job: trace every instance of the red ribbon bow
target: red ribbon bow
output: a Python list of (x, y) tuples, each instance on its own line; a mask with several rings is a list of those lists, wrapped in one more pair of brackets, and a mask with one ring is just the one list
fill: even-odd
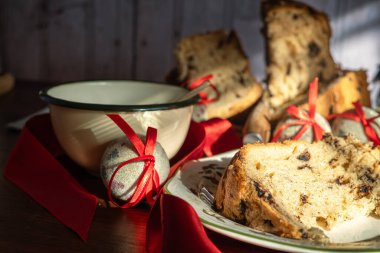
[(296, 140), (300, 139), (303, 134), (307, 131), (309, 127), (313, 127), (314, 136), (314, 140), (320, 140), (326, 131), (315, 121), (316, 107), (316, 103), (318, 95), (318, 78), (315, 78), (311, 83), (309, 89), (309, 98), (308, 96), (309, 111), (308, 113), (304, 111), (293, 105), (289, 106), (287, 110), (287, 113), (292, 116), (298, 120), (291, 122), (285, 124), (280, 127), (274, 136), (272, 140), (274, 142), (278, 140), (283, 130), (287, 128), (292, 125), (301, 125), (302, 127), (292, 139)]
[(210, 87), (214, 90), (215, 94), (215, 97), (211, 98), (208, 98), (208, 94), (205, 92), (200, 92), (198, 93), (201, 99), (199, 103), (197, 104), (205, 105), (203, 104), (208, 104), (215, 101), (219, 99), (220, 95), (220, 94), (215, 85), (209, 81), (214, 77), (212, 76), (214, 75), (211, 74), (207, 75), (195, 80), (189, 84), (186, 84), (190, 81), (187, 81), (181, 86), (186, 87), (186, 85), (188, 89), (192, 90), (203, 84), (205, 82), (209, 82)]
[(371, 122), (380, 128), (379, 124), (375, 121), (376, 119), (380, 117), (380, 115), (374, 117), (368, 118), (367, 119), (364, 111), (360, 102), (361, 101), (357, 101), (353, 103), (354, 107), (355, 113), (350, 112), (346, 112), (339, 114), (333, 114), (329, 116), (328, 115), (328, 120), (338, 117), (349, 119), (356, 121), (361, 123), (364, 129), (364, 131), (369, 140), (373, 142), (375, 146), (376, 146), (380, 145), (380, 137), (372, 126)]
[[(145, 196), (148, 203), (152, 205), (155, 201), (154, 197), (159, 192), (160, 188), (159, 176), (155, 168), (155, 158), (153, 155), (157, 137), (157, 129), (149, 127), (147, 130), (145, 146), (139, 137), (123, 118), (117, 114), (108, 114), (107, 116), (116, 123), (119, 128), (123, 131), (137, 152), (138, 156), (123, 162), (118, 166), (112, 174), (107, 187), (108, 197), (112, 203), (121, 208), (127, 208), (137, 205)], [(137, 182), (137, 187), (131, 198), (124, 204), (120, 206), (113, 200), (111, 192), (111, 187), (115, 176), (122, 167), (133, 162), (144, 161), (144, 166), (143, 171)]]

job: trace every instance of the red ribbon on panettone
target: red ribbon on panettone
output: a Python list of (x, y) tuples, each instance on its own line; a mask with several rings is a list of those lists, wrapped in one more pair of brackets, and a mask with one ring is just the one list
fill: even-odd
[(318, 95), (318, 78), (316, 78), (310, 83), (309, 90), (309, 95), (308, 99), (309, 109), (308, 113), (301, 109), (293, 105), (289, 106), (287, 110), (288, 114), (297, 119), (297, 120), (292, 122), (286, 123), (279, 128), (272, 139), (273, 143), (278, 140), (283, 130), (284, 130), (290, 126), (295, 125), (299, 125), (303, 127), (296, 134), (293, 139), (296, 140), (300, 139), (303, 134), (307, 131), (309, 127), (313, 127), (314, 136), (314, 140), (318, 140), (322, 139), (323, 134), (324, 135), (325, 131), (315, 120), (316, 107), (316, 103)]
[(186, 81), (182, 86), (188, 88), (186, 89), (192, 90), (196, 88), (206, 82), (209, 82), (209, 86), (213, 89), (215, 93), (215, 97), (211, 98), (208, 98), (208, 94), (205, 92), (200, 92), (198, 93), (201, 99), (199, 103), (197, 103), (203, 105), (211, 103), (219, 99), (220, 95), (220, 94), (216, 87), (211, 81), (211, 80), (213, 77), (212, 73), (208, 75), (204, 76), (193, 81), (189, 84), (188, 85), (189, 81)]
[[(119, 114), (108, 114), (107, 116), (122, 130), (133, 146), (138, 154), (138, 156), (128, 160), (118, 165), (114, 172), (112, 174), (109, 182), (107, 188), (108, 197), (112, 203), (121, 208), (128, 208), (134, 206), (139, 203), (142, 199), (146, 198), (147, 202), (152, 205), (155, 201), (154, 196), (158, 194), (160, 190), (160, 185), (158, 173), (155, 169), (155, 158), (153, 154), (156, 143), (157, 135), (157, 129), (149, 127), (147, 130), (145, 146), (139, 137), (124, 119)], [(124, 204), (120, 206), (113, 200), (111, 192), (111, 187), (115, 176), (121, 168), (130, 163), (144, 161), (144, 167), (142, 173), (138, 179), (136, 189), (130, 199)]]
[(380, 115), (374, 117), (368, 118), (367, 119), (364, 111), (360, 102), (361, 101), (357, 101), (353, 103), (354, 107), (354, 112), (345, 112), (338, 114), (334, 114), (330, 115), (327, 119), (330, 120), (334, 118), (339, 117), (356, 121), (361, 123), (363, 127), (365, 133), (369, 140), (373, 142), (375, 146), (376, 146), (380, 145), (380, 137), (372, 126), (371, 123), (375, 124), (376, 125), (380, 128), (379, 124), (375, 121), (376, 119), (380, 117)]

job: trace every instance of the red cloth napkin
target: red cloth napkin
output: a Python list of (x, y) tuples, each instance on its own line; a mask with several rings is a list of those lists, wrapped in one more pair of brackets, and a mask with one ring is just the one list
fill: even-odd
[(161, 194), (159, 199), (155, 203), (151, 211), (147, 225), (146, 236), (146, 251), (154, 253), (158, 252), (175, 253), (179, 252), (183, 253), (204, 252), (216, 253), (221, 251), (214, 245), (207, 235), (202, 224), (193, 208), (186, 201), (174, 196), (165, 194)]
[[(65, 225), (73, 230), (85, 241), (96, 209), (98, 198), (95, 194), (89, 192), (73, 177), (68, 168), (61, 163), (59, 157), (64, 155), (52, 129), (49, 115), (45, 114), (35, 117), (28, 121), (10, 155), (4, 170), (4, 177), (19, 187), (28, 194), (37, 202), (44, 207), (55, 217)], [(152, 210), (149, 224), (164, 221), (164, 226), (155, 226), (151, 231), (160, 231), (159, 236), (153, 236), (149, 234), (147, 244), (152, 245), (158, 245), (155, 249), (160, 250), (164, 248), (164, 252), (168, 252), (180, 245), (176, 244), (172, 245), (174, 232), (180, 230), (193, 231), (194, 236), (199, 235), (199, 245), (193, 244), (197, 251), (218, 250), (208, 239), (198, 218), (191, 206), (179, 199), (163, 195)], [(184, 161), (202, 157), (204, 152), (208, 155), (212, 155), (216, 152), (224, 152), (241, 146), (241, 142), (233, 131), (229, 122), (222, 119), (213, 119), (212, 122), (198, 123), (192, 122), (188, 135), (183, 146), (176, 157), (172, 161), (171, 176)], [(187, 236), (179, 240), (177, 235), (177, 241), (189, 240)], [(218, 135), (222, 137), (223, 143), (219, 142)], [(160, 246), (161, 238), (163, 247)], [(155, 238), (160, 238), (158, 242)], [(183, 220), (180, 224), (179, 220)]]
[(242, 146), (242, 140), (238, 136), (232, 127), (232, 124), (227, 120), (216, 118), (214, 118), (207, 121), (201, 123), (206, 131), (205, 145), (203, 149), (205, 155), (210, 156), (232, 150), (238, 148)]
[(38, 116), (30, 120), (24, 128), (15, 146), (12, 151), (5, 167), (4, 177), (22, 189), (60, 221), (68, 227), (75, 231), (83, 240), (87, 240), (87, 235), (94, 215), (97, 203), (97, 197), (87, 192), (70, 174), (56, 159), (56, 155), (62, 152), (52, 130), (51, 124), (48, 115), (43, 116)]
[[(174, 196), (165, 194), (161, 194), (159, 198), (155, 203), (151, 211), (147, 225), (146, 232), (146, 251), (150, 253), (164, 252), (169, 253), (175, 253), (180, 252), (185, 253), (202, 252), (219, 253), (219, 250), (208, 237), (194, 209), (186, 201)], [(185, 145), (174, 159), (183, 158), (172, 166), (170, 176), (172, 176), (182, 163), (188, 160), (201, 158), (203, 154), (210, 156), (238, 148), (242, 146), (242, 142), (233, 129), (231, 123), (226, 120), (216, 118), (191, 127), (197, 134), (195, 135), (189, 134), (185, 141)], [(190, 145), (195, 143), (199, 146)]]

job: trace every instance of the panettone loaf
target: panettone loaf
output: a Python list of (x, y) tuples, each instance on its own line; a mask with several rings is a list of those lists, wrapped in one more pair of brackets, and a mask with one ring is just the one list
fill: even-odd
[(322, 141), (310, 144), (302, 141), (286, 141), (282, 143), (254, 144), (245, 145), (235, 156), (226, 170), (218, 186), (216, 194), (216, 206), (223, 215), (236, 221), (254, 228), (286, 237), (295, 238), (313, 237), (313, 231), (329, 230), (336, 225), (359, 216), (380, 215), (380, 147), (373, 147), (355, 140), (350, 136), (343, 138), (325, 135)]
[[(366, 72), (362, 70), (352, 71), (346, 71), (343, 72), (341, 76), (332, 81), (327, 87), (322, 87), (322, 90), (318, 97), (317, 102), (317, 110), (322, 116), (326, 117), (331, 114), (336, 113), (343, 113), (343, 112), (353, 108), (353, 102), (360, 101), (363, 106), (369, 106), (371, 105)], [(304, 103), (301, 107), (306, 109), (308, 108), (308, 104)]]
[[(319, 87), (319, 93), (316, 104), (317, 104), (317, 112), (325, 117), (333, 113), (341, 113), (353, 108), (353, 102), (360, 101), (363, 106), (370, 106), (370, 97), (368, 87), (366, 72), (362, 70), (354, 71), (347, 70), (345, 71), (341, 71), (338, 77), (333, 80), (326, 86)], [(291, 102), (287, 103), (273, 111), (271, 111), (268, 103), (264, 98), (252, 111), (249, 115), (244, 128), (244, 133), (254, 132), (259, 133), (263, 136), (265, 141), (269, 141), (272, 123), (276, 123), (284, 114), (287, 107), (292, 104), (299, 106), (304, 109), (308, 109), (308, 105), (307, 100), (308, 96), (307, 92), (301, 95), (300, 95)]]
[(255, 103), (262, 94), (262, 87), (251, 74), (249, 62), (242, 49), (236, 33), (232, 31), (216, 31), (207, 33), (195, 35), (182, 39), (178, 44), (175, 50), (175, 54), (177, 61), (177, 82), (183, 82), (189, 80), (193, 80), (209, 74), (213, 74), (212, 84), (215, 84), (221, 96), (218, 101), (202, 106), (196, 107), (194, 114), (195, 120), (206, 120), (214, 117), (229, 118), (240, 113)]
[[(326, 85), (319, 85), (319, 92), (316, 104), (317, 104), (317, 112), (326, 117), (333, 113), (341, 113), (347, 110), (354, 108), (353, 102), (360, 101), (363, 106), (370, 106), (370, 95), (368, 89), (368, 85), (366, 72), (363, 70), (346, 70), (340, 72), (338, 76)], [(271, 113), (271, 120), (276, 120), (281, 117), (288, 106), (292, 104), (298, 105), (304, 109), (308, 109), (308, 92), (305, 92), (292, 100), (292, 101), (281, 106)]]
[(286, 0), (270, 1), (262, 1), (262, 17), (264, 25), (264, 33), (266, 41), (267, 80), (268, 90), (265, 95), (269, 102), (270, 108), (276, 108), (292, 100), (299, 95), (306, 92), (309, 84), (315, 77), (319, 77), (321, 85), (326, 84), (336, 76), (338, 72), (338, 68), (334, 62), (330, 52), (329, 43), (331, 35), (331, 30), (328, 18), (324, 13), (317, 11), (305, 4), (293, 1)]

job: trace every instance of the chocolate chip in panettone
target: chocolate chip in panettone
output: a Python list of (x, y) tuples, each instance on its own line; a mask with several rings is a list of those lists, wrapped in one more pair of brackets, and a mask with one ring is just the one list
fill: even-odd
[(272, 224), (271, 220), (265, 219), (264, 222), (264, 224), (270, 226), (270, 227), (274, 227), (273, 222)]
[(323, 72), (319, 72), (318, 76), (319, 78), (319, 82), (321, 83), (325, 83), (326, 82), (326, 78), (324, 76)]
[(291, 69), (292, 66), (289, 62), (287, 65), (286, 75), (290, 75), (291, 71), (292, 67)]
[(268, 191), (266, 194), (265, 200), (271, 203), (272, 203), (272, 196)]
[(360, 185), (357, 189), (357, 194), (359, 197), (360, 198), (364, 197), (368, 195), (369, 195), (372, 190), (373, 187), (370, 186), (365, 184)]
[(318, 66), (322, 66), (320, 67), (325, 68), (327, 66), (326, 59), (321, 59), (318, 64), (320, 65)]
[(303, 152), (298, 156), (297, 157), (298, 160), (305, 161), (309, 161), (311, 157), (311, 154), (306, 150)]
[(376, 181), (376, 179), (369, 174), (367, 173), (365, 173), (364, 176), (365, 180), (370, 183), (375, 183)]
[(301, 236), (303, 239), (307, 239), (309, 237), (308, 233), (303, 231)]
[(345, 162), (342, 166), (343, 168), (347, 170), (349, 168), (350, 164), (349, 162)]
[(298, 170), (308, 169), (312, 170), (312, 167), (310, 165), (306, 164), (302, 165), (297, 167)]
[(339, 164), (339, 161), (337, 157), (333, 157), (329, 162), (330, 163), (328, 164), (334, 168)]
[(245, 86), (246, 84), (246, 79), (245, 81), (243, 72), (241, 72), (237, 71), (237, 76), (239, 84), (242, 84), (240, 85)]
[(189, 63), (187, 67), (188, 67), (189, 70), (196, 70), (197, 69), (196, 66), (190, 63)]
[(366, 183), (372, 184), (376, 182), (376, 178), (374, 176), (370, 167), (364, 167), (363, 165), (362, 170), (362, 174), (357, 177), (362, 181)]
[(219, 40), (218, 44), (217, 45), (217, 49), (221, 49), (222, 48), (224, 44), (224, 40)]
[(188, 63), (189, 62), (193, 62), (194, 60), (194, 56), (193, 55), (189, 55), (187, 58)]
[(268, 192), (264, 190), (260, 187), (259, 183), (258, 183), (254, 181), (253, 183), (255, 187), (256, 192), (258, 197), (263, 199), (268, 202), (271, 203), (273, 202), (271, 193)]
[(257, 182), (254, 182), (255, 189), (257, 193), (257, 196), (260, 198), (264, 196), (265, 195), (265, 191), (262, 190)]
[(330, 105), (329, 110), (329, 114), (333, 114), (334, 112), (334, 106), (332, 105)]
[(242, 214), (246, 214), (245, 213), (247, 209), (247, 205), (245, 201), (243, 200), (241, 200), (239, 205), (239, 209)]
[(302, 194), (300, 194), (300, 201), (301, 205), (304, 205), (308, 203), (308, 195)]
[[(271, 82), (272, 76), (270, 73), (269, 73), (268, 72), (266, 80), (264, 80), (262, 81), (268, 83)], [(269, 92), (270, 94), (270, 90), (268, 90)], [(271, 93), (270, 95), (272, 96)]]
[(303, 82), (299, 82), (297, 86), (297, 89), (301, 90), (300, 89), (302, 88), (303, 84)]
[(322, 139), (326, 141), (327, 143), (332, 141), (332, 134), (330, 133), (325, 133), (322, 137)]
[(311, 41), (308, 45), (308, 53), (309, 57), (313, 57), (313, 58), (317, 56), (319, 55), (317, 54), (319, 54), (321, 50), (319, 46), (313, 41)]

